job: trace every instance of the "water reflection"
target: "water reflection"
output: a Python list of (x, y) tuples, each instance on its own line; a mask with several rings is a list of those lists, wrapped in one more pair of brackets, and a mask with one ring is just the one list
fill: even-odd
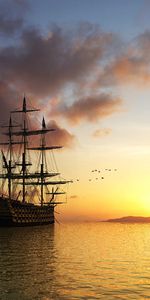
[(54, 226), (43, 226), (45, 227), (22, 228), (4, 228), (0, 229), (0, 294), (3, 299), (9, 299), (20, 300), (37, 299), (41, 299), (47, 296), (47, 299), (54, 299), (50, 297), (56, 297), (57, 300), (57, 295), (52, 295), (55, 290), (55, 274), (57, 255), (57, 251), (54, 247), (54, 235), (55, 230)]
[(120, 224), (98, 223), (83, 224), (69, 224), (29, 228), (5, 228), (0, 229), (0, 299), (5, 300), (80, 300), (110, 299), (108, 300), (125, 299), (150, 299), (150, 224)]

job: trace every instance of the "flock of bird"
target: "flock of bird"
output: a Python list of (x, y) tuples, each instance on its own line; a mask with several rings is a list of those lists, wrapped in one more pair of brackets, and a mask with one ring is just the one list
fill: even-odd
[[(92, 175), (96, 175), (96, 178), (95, 176), (91, 176), (93, 177), (88, 179), (89, 182), (101, 179), (102, 180), (104, 180), (105, 177), (100, 174), (104, 171), (107, 172), (114, 172), (112, 171), (116, 172), (118, 170), (116, 168), (114, 169), (107, 168), (103, 170), (94, 169), (89, 172), (94, 174)], [(76, 181), (79, 182), (80, 180), (81, 179), (77, 178)]]

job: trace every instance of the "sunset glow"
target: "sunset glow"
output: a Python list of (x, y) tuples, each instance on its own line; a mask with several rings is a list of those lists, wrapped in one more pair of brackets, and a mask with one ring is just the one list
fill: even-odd
[(66, 203), (56, 208), (56, 217), (61, 221), (81, 221), (100, 220), (127, 215), (135, 215), (150, 216), (150, 15), (150, 2), (141, 0), (133, 1), (112, 0), (108, 1), (90, 0), (60, 0), (30, 1), (14, 1), (0, 1), (1, 20), (0, 27), (0, 38), (1, 42), (0, 55), (0, 119), (1, 123), (6, 123), (8, 113), (12, 108), (21, 106), (22, 100), (25, 92), (28, 104), (41, 109), (41, 113), (37, 116), (38, 122), (45, 114), (47, 125), (56, 129), (56, 135), (51, 134), (49, 141), (54, 140), (55, 144), (64, 146), (63, 150), (56, 153), (57, 164), (63, 178), (73, 180), (73, 183), (69, 184), (67, 198), (63, 198)]

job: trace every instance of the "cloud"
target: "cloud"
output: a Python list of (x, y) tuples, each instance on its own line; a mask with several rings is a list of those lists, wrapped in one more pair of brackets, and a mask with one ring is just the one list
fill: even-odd
[(51, 143), (52, 141), (52, 145), (59, 146), (64, 146), (68, 148), (74, 147), (76, 139), (74, 135), (72, 134), (67, 130), (61, 127), (53, 120), (49, 122), (47, 126), (48, 128), (52, 128), (56, 130), (48, 135), (48, 142), (46, 143), (50, 142)]
[(109, 65), (105, 68), (103, 73), (101, 74), (99, 79), (96, 84), (100, 84), (108, 86), (112, 86), (118, 84), (118, 85), (122, 84), (124, 85), (137, 84), (141, 83), (142, 84), (147, 83), (150, 79), (150, 74), (148, 68), (150, 67), (145, 62), (143, 58), (135, 57), (137, 56), (131, 57), (129, 56), (131, 55), (124, 55), (124, 56), (117, 58), (113, 63)]
[(70, 199), (77, 199), (79, 197), (76, 195), (72, 195), (71, 194)]
[(0, 51), (0, 64), (1, 74), (4, 74), (7, 81), (13, 83), (17, 89), (28, 92), (37, 97), (45, 97), (53, 93), (55, 93), (61, 90), (70, 84), (76, 84), (82, 80), (86, 80), (97, 69), (98, 63), (102, 59), (113, 40), (113, 35), (111, 34), (104, 33), (97, 27), (89, 24), (84, 31), (80, 28), (69, 33), (56, 26), (52, 28), (48, 35), (43, 35), (36, 29), (28, 30), (30, 29), (23, 30), (20, 42), (17, 46), (6, 47)]
[[(0, 3), (0, 32), (1, 36), (0, 37), (3, 36), (3, 39), (1, 45), (6, 43), (7, 45), (7, 41), (4, 37), (6, 34), (6, 39), (7, 35), (9, 38), (14, 35), (14, 34), (22, 31), (23, 29), (24, 22), (25, 18), (25, 14), (29, 9), (29, 5), (28, 1), (24, 0), (1, 0)], [(14, 45), (14, 40), (13, 43)]]
[[(53, 131), (48, 134), (47, 133), (46, 145), (49, 146), (61, 146), (67, 148), (71, 148), (75, 146), (76, 142), (76, 137), (72, 134), (66, 129), (59, 126), (56, 122), (52, 120), (47, 124), (47, 128), (51, 128), (55, 129), (54, 133)], [(10, 99), (11, 94), (9, 94), (9, 90), (4, 85), (0, 83), (0, 101), (3, 108), (2, 113), (1, 111), (0, 118), (1, 120), (0, 125), (8, 125), (9, 123), (9, 116), (10, 116), (9, 112), (15, 109), (13, 101), (12, 104), (8, 103), (8, 99)], [(30, 118), (30, 129), (31, 129), (35, 130), (40, 128), (39, 123), (36, 118)], [(39, 136), (32, 136), (29, 140), (30, 146), (37, 146), (39, 143)], [(12, 114), (11, 116), (13, 125), (20, 124), (21, 124), (19, 116), (19, 114)], [(5, 136), (1, 137), (1, 142), (6, 142), (7, 140), (7, 136), (3, 135)], [(5, 128), (3, 128), (2, 132), (6, 132), (8, 130)], [(19, 129), (20, 128), (15, 129), (18, 131)], [(17, 146), (16, 149), (18, 149)]]
[(52, 114), (60, 115), (64, 117), (73, 125), (75, 125), (81, 122), (86, 121), (91, 122), (95, 122), (112, 114), (118, 111), (120, 111), (120, 106), (122, 103), (121, 99), (117, 98), (118, 97), (113, 97), (107, 94), (102, 93), (98, 95), (92, 95), (78, 100), (71, 105), (70, 106), (66, 105), (64, 105), (52, 111)]
[(23, 20), (22, 18), (18, 18), (12, 19), (11, 17), (11, 19), (6, 17), (2, 14), (0, 14), (0, 33), (7, 34), (7, 35), (11, 35), (17, 31), (20, 30), (23, 25)]
[(101, 86), (110, 87), (116, 85), (128, 85), (132, 84), (136, 85), (141, 86), (149, 84), (150, 80), (150, 54), (149, 50), (150, 46), (150, 31), (147, 31), (142, 34), (136, 37), (132, 43), (126, 45), (125, 49), (118, 54), (114, 56), (112, 60), (107, 63), (99, 72), (99, 76), (97, 76), (95, 83), (95, 87)]
[(8, 85), (3, 81), (1, 79), (0, 84), (0, 107), (1, 105), (0, 114), (0, 119), (1, 125), (4, 121), (6, 123), (9, 119), (9, 112), (14, 109), (14, 108), (17, 104), (16, 92), (14, 88), (13, 88)]
[(94, 138), (98, 138), (109, 135), (112, 131), (112, 129), (110, 128), (101, 128), (103, 129), (98, 129), (94, 131), (92, 135)]
[[(16, 14), (13, 10), (12, 16), (6, 13), (9, 1), (3, 2), (3, 9), (0, 16), (0, 31), (8, 35), (13, 35), (20, 29), (20, 34), (17, 38), (17, 42), (11, 44), (11, 42), (4, 44), (0, 49), (0, 81), (4, 84), (6, 93), (13, 102), (15, 107), (17, 93), (19, 95), (25, 93), (34, 100), (33, 105), (38, 107), (38, 103), (43, 103), (50, 110), (46, 112), (49, 116), (65, 118), (73, 125), (83, 122), (95, 122), (112, 114), (120, 110), (122, 102), (119, 98), (98, 91), (106, 85), (101, 83), (97, 90), (91, 90), (91, 83), (96, 80), (99, 69), (102, 70), (107, 57), (114, 51), (113, 46), (117, 40), (115, 34), (103, 32), (96, 24), (84, 23), (75, 28), (68, 30), (62, 28), (55, 25), (52, 26), (48, 33), (40, 32), (36, 27), (25, 27), (24, 19), (17, 13), (22, 11), (26, 1), (17, 0), (13, 0), (14, 6), (18, 8)], [(58, 141), (68, 147), (74, 144), (76, 138), (70, 132), (53, 122), (53, 125), (57, 127), (56, 142)], [(48, 107), (49, 99), (59, 98), (61, 94), (61, 102), (54, 104), (53, 100)], [(70, 88), (72, 91), (71, 104), (65, 97)], [(8, 111), (8, 106), (11, 106), (10, 100), (6, 100), (4, 106), (6, 111)], [(1, 103), (3, 103), (2, 96), (0, 91)], [(89, 87), (88, 91), (85, 87)]]
[[(6, 14), (1, 14), (0, 22), (2, 23), (1, 30), (6, 33), (11, 34), (21, 27), (21, 32), (17, 43), (15, 44), (4, 46), (0, 49), (0, 78), (9, 89), (13, 87), (18, 94), (25, 92), (29, 96), (34, 100), (34, 105), (36, 106), (35, 102), (44, 103), (49, 109), (49, 114), (55, 116), (64, 116), (72, 124), (76, 124), (84, 121), (93, 122), (97, 120), (110, 115), (119, 110), (121, 104), (121, 100), (102, 93), (98, 95), (86, 96), (92, 92), (86, 92), (85, 86), (90, 86), (90, 82), (97, 77), (97, 73), (103, 61), (109, 54), (111, 49), (116, 41), (116, 36), (111, 33), (107, 33), (102, 31), (99, 26), (88, 23), (80, 24), (77, 28), (71, 29), (67, 31), (55, 25), (51, 29), (48, 34), (41, 32), (36, 28), (22, 27), (24, 21), (17, 16), (9, 18)], [(74, 139), (70, 133), (59, 128), (60, 138), (63, 134), (66, 145)], [(65, 104), (65, 93), (70, 87), (72, 90), (72, 104)], [(47, 104), (49, 100), (61, 95), (61, 103), (53, 107), (53, 101), (48, 107)], [(14, 0), (13, 3), (18, 7), (23, 7), (24, 1)], [(77, 98), (77, 92), (78, 90), (78, 101)]]
[[(18, 97), (15, 96), (19, 94), (15, 90), (2, 81), (0, 81), (0, 103), (1, 107), (0, 114), (0, 126), (7, 125), (8, 125), (9, 122), (10, 112), (15, 110), (19, 106), (19, 108), (22, 108), (22, 104), (21, 102), (18, 106)], [(74, 146), (76, 142), (76, 139), (74, 135), (70, 133), (67, 129), (63, 128), (60, 126), (54, 121), (50, 121), (47, 125), (48, 128), (53, 128), (56, 130), (47, 135), (47, 145), (50, 141), (50, 145), (60, 146), (64, 146), (65, 147), (70, 148)], [(39, 129), (39, 124), (38, 120), (35, 115), (34, 119), (31, 114), (30, 123), (30, 128), (34, 130)], [(11, 116), (12, 118), (13, 125), (20, 124), (20, 114), (12, 114)], [(36, 137), (32, 136), (32, 142), (34, 146), (38, 144), (39, 142), (39, 137), (35, 136)], [(1, 135), (1, 142), (7, 140), (7, 138), (4, 134), (3, 138)], [(33, 106), (31, 107), (29, 102), (27, 98), (27, 106), (28, 108), (33, 108)], [(3, 128), (3, 131), (1, 128), (1, 133), (7, 131), (7, 130)], [(18, 127), (17, 130), (19, 130)], [(31, 143), (31, 138), (30, 141)]]
[(0, 10), (1, 14), (2, 14), (6, 16), (12, 17), (22, 15), (20, 16), (25, 16), (25, 12), (29, 10), (30, 6), (30, 4), (28, 0), (1, 0), (0, 3)]
[(26, 0), (13, 0), (13, 2), (19, 6), (20, 6), (24, 8), (29, 8), (29, 2)]

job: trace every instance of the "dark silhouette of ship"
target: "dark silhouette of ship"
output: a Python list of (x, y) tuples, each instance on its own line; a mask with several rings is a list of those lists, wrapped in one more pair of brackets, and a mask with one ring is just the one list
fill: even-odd
[[(55, 207), (63, 202), (57, 200), (57, 197), (65, 193), (60, 187), (70, 182), (71, 181), (62, 180), (56, 166), (53, 150), (61, 148), (61, 146), (49, 145), (46, 144), (47, 134), (56, 129), (51, 128), (47, 128), (43, 117), (41, 129), (36, 130), (34, 129), (29, 129), (29, 122), (30, 124), (29, 114), (35, 112), (39, 111), (38, 109), (28, 108), (26, 104), (26, 99), (24, 96), (22, 108), (12, 111), (10, 115), (9, 124), (2, 127), (8, 130), (3, 134), (7, 137), (7, 141), (0, 143), (6, 149), (1, 151), (1, 158), (2, 170), (0, 176), (1, 181), (0, 196), (0, 226), (27, 226), (51, 224), (55, 223), (54, 211)], [(12, 121), (12, 116), (17, 115), (21, 116), (21, 126)], [(34, 136), (39, 136), (39, 146), (34, 145), (36, 144)], [(35, 151), (37, 158), (31, 156), (31, 152)], [(49, 165), (47, 151), (51, 160), (51, 166)], [(31, 140), (35, 143), (32, 147)]]

